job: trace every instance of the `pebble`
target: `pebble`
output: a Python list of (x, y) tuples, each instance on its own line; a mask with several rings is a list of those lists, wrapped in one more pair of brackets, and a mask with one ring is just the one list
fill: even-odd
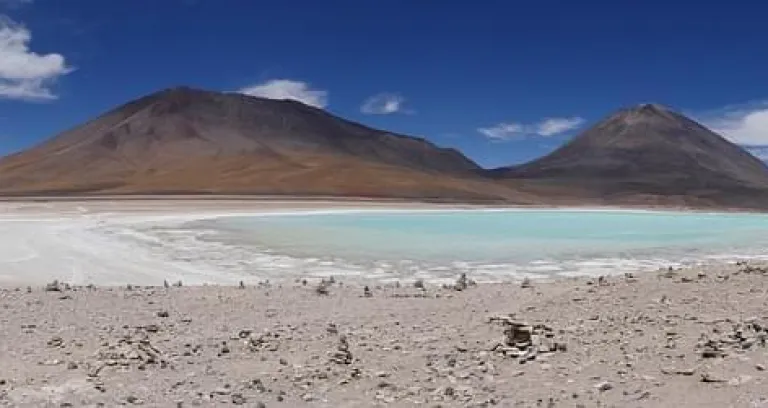
[(598, 383), (594, 387), (594, 388), (601, 392), (605, 392), (613, 389), (614, 388), (613, 384), (607, 381), (606, 381)]
[(235, 405), (241, 405), (245, 404), (247, 400), (246, 399), (241, 393), (235, 393), (231, 395), (232, 403)]

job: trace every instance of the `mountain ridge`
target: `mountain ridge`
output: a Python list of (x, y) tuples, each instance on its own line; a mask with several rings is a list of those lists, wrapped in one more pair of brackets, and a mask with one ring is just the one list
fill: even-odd
[(700, 124), (660, 104), (643, 104), (618, 110), (551, 153), (528, 163), (486, 170), (455, 148), (440, 147), (425, 139), (380, 130), (335, 116), (327, 111), (289, 100), (273, 100), (232, 93), (222, 93), (176, 86), (140, 97), (61, 133), (29, 149), (0, 159), (0, 195), (18, 195), (48, 192), (55, 194), (262, 194), (356, 196), (500, 202), (522, 204), (643, 204), (677, 205), (768, 208), (768, 168), (763, 162)]

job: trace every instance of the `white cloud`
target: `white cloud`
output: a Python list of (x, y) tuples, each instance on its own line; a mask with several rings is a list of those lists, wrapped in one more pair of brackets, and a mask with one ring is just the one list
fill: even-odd
[(55, 99), (49, 85), (59, 77), (73, 71), (67, 65), (63, 56), (55, 53), (47, 54), (39, 54), (30, 50), (31, 32), (25, 27), (4, 16), (0, 15), (0, 98), (36, 100)]
[(406, 100), (403, 96), (395, 93), (382, 93), (369, 97), (361, 107), (361, 112), (368, 114), (384, 114), (407, 113), (403, 106)]
[(537, 134), (546, 137), (563, 133), (580, 127), (585, 121), (583, 118), (577, 117), (572, 117), (570, 118), (549, 118), (544, 120), (537, 125)]
[(698, 114), (691, 115), (704, 125), (723, 136), (732, 142), (740, 145), (755, 146), (768, 145), (768, 102), (758, 102), (744, 105), (727, 107), (714, 111)]
[(532, 136), (548, 137), (558, 135), (575, 129), (584, 124), (585, 120), (580, 117), (570, 117), (566, 118), (546, 118), (538, 122), (529, 124), (510, 122), (501, 123), (494, 126), (478, 129), (479, 133), (494, 141), (505, 141)]
[(328, 104), (328, 91), (313, 89), (305, 82), (286, 79), (273, 79), (256, 85), (245, 87), (237, 91), (238, 93), (271, 99), (286, 100), (295, 100), (314, 107), (321, 108), (325, 108)]

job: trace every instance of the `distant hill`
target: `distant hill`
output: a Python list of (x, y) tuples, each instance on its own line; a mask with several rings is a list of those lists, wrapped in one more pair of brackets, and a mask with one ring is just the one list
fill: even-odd
[(293, 101), (278, 101), (235, 94), (211, 92), (181, 87), (162, 91), (126, 104), (33, 148), (0, 160), (0, 191), (9, 194), (126, 193), (202, 193), (336, 195), (415, 198), (442, 198), (464, 200), (514, 200), (515, 191), (482, 179), (478, 165), (454, 149), (440, 148), (425, 140), (374, 129), (336, 117), (325, 111)]
[(25, 151), (0, 159), (0, 195), (226, 194), (358, 197), (554, 205), (652, 205), (709, 207), (768, 208), (768, 168), (763, 162), (696, 122), (662, 106), (647, 104), (619, 111), (546, 156), (522, 165), (486, 171), (455, 149), (442, 148), (422, 139), (369, 128), (295, 101), (279, 101), (229, 93), (218, 93), (182, 87), (161, 91), (126, 104)]
[(652, 104), (645, 104), (617, 112), (576, 137), (550, 154), (522, 165), (491, 170), (489, 174), (494, 178), (519, 181), (524, 180), (545, 196), (604, 202), (608, 204), (621, 203), (754, 207), (768, 208), (768, 167), (748, 152), (698, 123), (663, 106)]

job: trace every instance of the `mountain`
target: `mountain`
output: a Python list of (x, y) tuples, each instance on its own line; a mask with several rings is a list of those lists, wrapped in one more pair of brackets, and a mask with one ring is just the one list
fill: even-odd
[(457, 150), (439, 147), (425, 140), (370, 128), (295, 101), (278, 101), (230, 93), (218, 93), (182, 87), (161, 91), (126, 104), (28, 150), (0, 159), (0, 195), (131, 194), (232, 194), (371, 197), (557, 205), (653, 205), (768, 209), (768, 169), (762, 161), (692, 120), (661, 105), (645, 104), (616, 112), (547, 156), (522, 165), (485, 171)]
[(515, 192), (505, 186), (497, 185), (478, 176), (479, 166), (456, 150), (438, 147), (425, 140), (374, 129), (336, 117), (325, 111), (293, 101), (279, 101), (228, 93), (219, 93), (181, 87), (162, 91), (131, 102), (30, 149), (0, 160), (0, 194), (54, 194), (77, 193), (106, 194), (139, 193), (198, 193), (340, 195), (382, 197), (514, 200)]
[(624, 203), (768, 208), (768, 167), (748, 152), (698, 123), (663, 106), (652, 104), (645, 104), (617, 112), (576, 137), (550, 154), (526, 164), (492, 170), (489, 174), (496, 179), (526, 181), (529, 190), (546, 196), (610, 204)]

